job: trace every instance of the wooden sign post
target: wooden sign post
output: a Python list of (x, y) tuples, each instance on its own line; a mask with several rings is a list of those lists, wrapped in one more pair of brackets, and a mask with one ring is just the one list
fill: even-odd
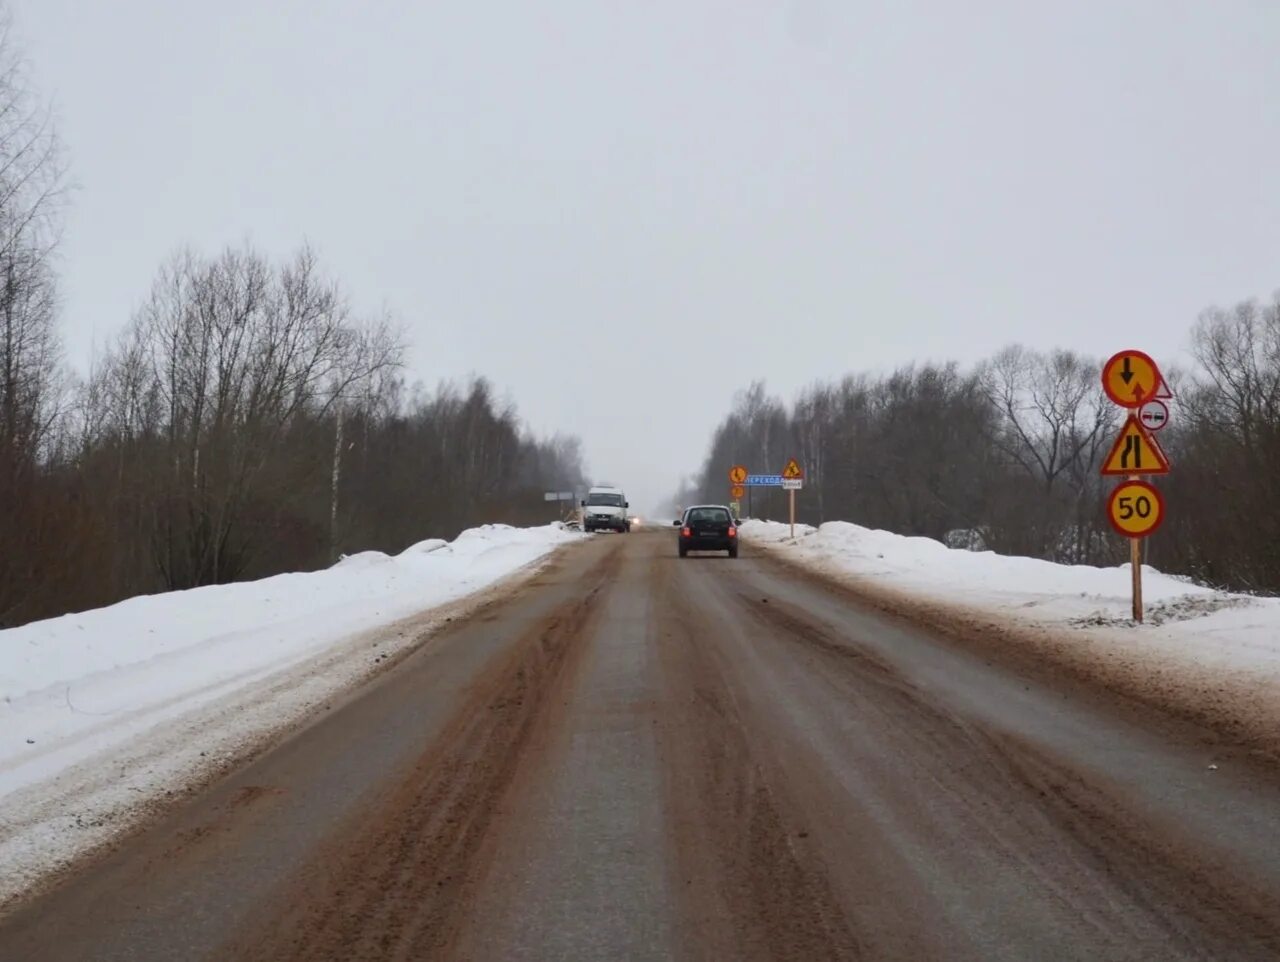
[(796, 491), (802, 488), (804, 473), (798, 461), (794, 458), (790, 458), (781, 474), (783, 488), (788, 489), (789, 501), (790, 537), (793, 541), (795, 537), (795, 497)]
[[(1142, 592), (1142, 549), (1143, 537), (1132, 537), (1129, 539), (1130, 545), (1130, 555), (1132, 586), (1132, 616), (1135, 623), (1142, 624), (1144, 611)], [(1141, 480), (1136, 476), (1130, 476), (1129, 481)]]
[(1103, 365), (1102, 378), (1103, 391), (1114, 403), (1131, 411), (1101, 467), (1101, 475), (1117, 475), (1127, 477), (1112, 493), (1107, 502), (1108, 517), (1116, 532), (1129, 539), (1132, 591), (1132, 618), (1138, 625), (1143, 622), (1142, 572), (1142, 541), (1161, 525), (1165, 513), (1163, 499), (1156, 487), (1140, 479), (1140, 475), (1168, 474), (1170, 464), (1154, 435), (1168, 423), (1168, 407), (1162, 401), (1172, 397), (1155, 361), (1143, 352), (1128, 350), (1116, 353)]

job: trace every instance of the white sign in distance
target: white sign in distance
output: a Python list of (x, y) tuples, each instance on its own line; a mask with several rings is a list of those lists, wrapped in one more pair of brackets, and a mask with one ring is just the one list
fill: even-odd
[(1155, 432), (1164, 428), (1169, 420), (1169, 413), (1167, 405), (1163, 401), (1153, 399), (1143, 404), (1139, 410), (1138, 418), (1142, 426), (1149, 431)]
[(781, 485), (784, 490), (801, 490), (803, 487), (803, 479), (789, 479), (783, 478)]
[(544, 495), (544, 501), (551, 502), (559, 500), (559, 492), (545, 492)]

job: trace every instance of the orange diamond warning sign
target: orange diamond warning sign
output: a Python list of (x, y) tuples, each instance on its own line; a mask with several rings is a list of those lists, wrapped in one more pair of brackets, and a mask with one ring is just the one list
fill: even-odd
[(785, 480), (794, 480), (801, 479), (805, 476), (799, 462), (794, 458), (788, 460), (780, 476)]
[(1104, 475), (1147, 475), (1168, 473), (1170, 469), (1169, 461), (1155, 440), (1141, 425), (1135, 416), (1129, 415), (1109, 454), (1103, 463), (1100, 473)]

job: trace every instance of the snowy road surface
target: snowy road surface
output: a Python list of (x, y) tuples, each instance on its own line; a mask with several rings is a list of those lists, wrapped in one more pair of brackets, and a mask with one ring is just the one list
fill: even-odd
[(463, 532), (452, 543), (434, 540), (417, 543), (395, 557), (370, 551), (345, 558), (326, 570), (133, 598), (115, 605), (0, 631), (0, 904), (51, 869), (106, 841), (167, 800), (213, 779), (352, 684), (383, 669), (425, 633), (505, 590), (505, 579), (518, 578), (557, 547), (582, 537), (555, 525), (529, 529), (490, 524)]
[(677, 558), (672, 532), (596, 537), (567, 551), (501, 602), (452, 624), (284, 741), (0, 920), (2, 960), (293, 959), (1266, 959), (1280, 954), (1280, 784), (1272, 757), (1244, 748), (1224, 732), (1073, 678), (1061, 678), (867, 606), (850, 593), (752, 548), (740, 558)]

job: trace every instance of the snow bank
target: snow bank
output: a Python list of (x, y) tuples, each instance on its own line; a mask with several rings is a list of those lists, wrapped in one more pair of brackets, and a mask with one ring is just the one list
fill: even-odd
[(138, 597), (105, 608), (42, 621), (0, 633), (0, 742), (0, 793), (12, 787), (12, 733), (38, 734), (22, 723), (33, 718), (29, 696), (52, 693), (61, 702), (68, 687), (78, 710), (100, 712), (135, 708), (161, 693), (169, 697), (192, 685), (200, 687), (250, 671), (273, 670), (341, 636), (456, 598), (544, 555), (551, 547), (575, 537), (561, 528), (515, 529), (503, 525), (464, 531), (452, 545), (437, 539), (418, 543), (395, 557), (372, 551), (347, 556), (325, 571), (284, 574), (260, 580)]
[[(245, 740), (270, 731), (371, 670), (369, 642), (354, 644), (352, 640), (405, 617), (463, 598), (546, 556), (554, 547), (583, 537), (557, 524), (528, 530), (496, 525), (467, 530), (454, 541), (426, 540), (395, 556), (369, 551), (346, 557), (327, 570), (134, 598), (109, 607), (0, 631), (0, 903), (15, 890), (14, 879), (67, 856), (127, 821), (123, 810), (178, 786), (215, 753), (227, 760)], [(383, 658), (395, 645), (379, 648)]]
[(1280, 703), (1280, 600), (1219, 592), (1144, 566), (1142, 579), (1147, 622), (1139, 627), (1130, 620), (1130, 566), (1106, 568), (1061, 565), (1033, 559), (949, 548), (933, 539), (898, 535), (845, 522), (829, 522), (816, 529), (798, 525), (792, 542), (787, 524), (749, 520), (741, 528), (743, 538), (816, 570), (999, 615), (1022, 625), (1070, 630), (1135, 655), (1180, 660), (1187, 668), (1249, 674), (1256, 690), (1265, 690)]

